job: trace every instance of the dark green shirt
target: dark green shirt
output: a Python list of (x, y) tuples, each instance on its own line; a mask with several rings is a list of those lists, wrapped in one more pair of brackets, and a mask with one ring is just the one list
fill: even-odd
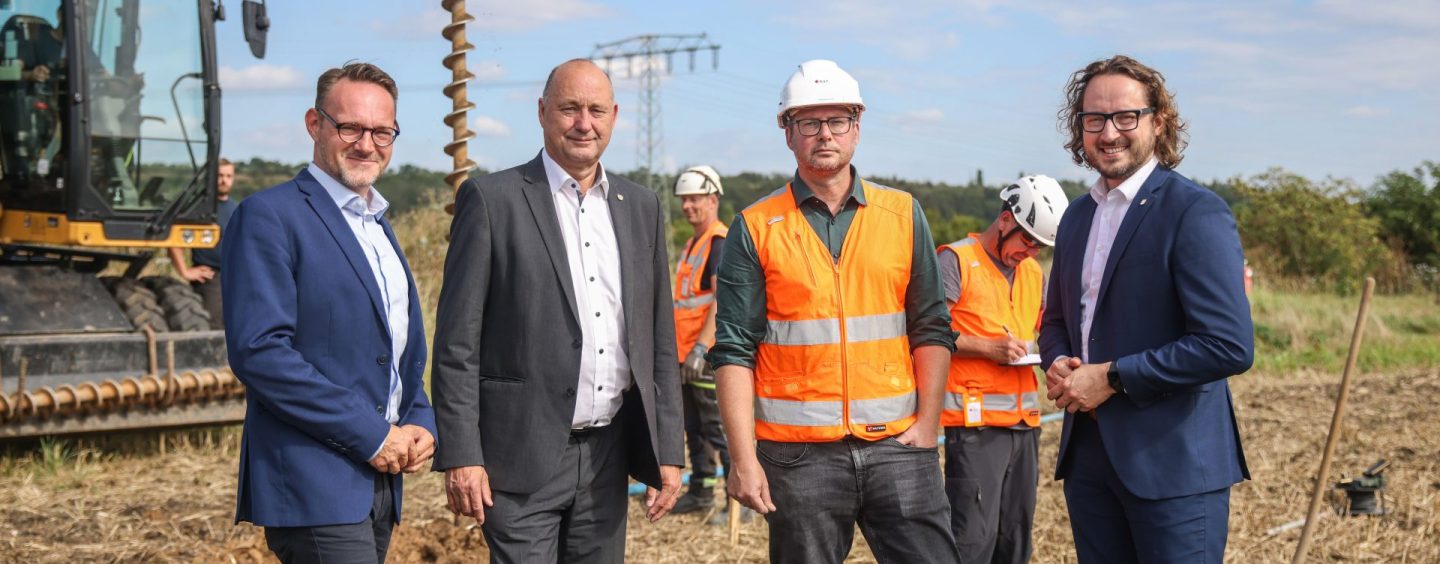
[[(737, 214), (731, 226), (718, 275), (716, 326), (716, 341), (707, 357), (713, 367), (732, 364), (754, 368), (757, 345), (763, 340), (767, 329), (765, 275), (743, 217)], [(935, 245), (922, 209), (917, 200), (913, 206), (914, 242), (910, 281), (906, 289), (905, 300), (908, 338), (911, 348), (927, 345), (942, 346), (953, 352), (955, 339), (936, 260)], [(808, 222), (829, 250), (834, 260), (839, 260), (846, 235), (857, 210), (867, 204), (859, 175), (852, 165), (850, 172), (854, 181), (850, 194), (839, 213), (832, 215), (827, 205), (796, 175), (791, 183), (793, 197)]]

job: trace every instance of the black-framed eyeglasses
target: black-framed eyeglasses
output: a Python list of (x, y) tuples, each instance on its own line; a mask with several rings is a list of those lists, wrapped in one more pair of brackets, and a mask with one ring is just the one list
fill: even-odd
[(1077, 120), (1085, 132), (1094, 133), (1099, 133), (1104, 130), (1106, 121), (1112, 122), (1117, 131), (1130, 131), (1136, 129), (1139, 125), (1141, 116), (1154, 113), (1153, 106), (1139, 109), (1125, 110), (1110, 113), (1090, 112), (1082, 112), (1077, 115)]
[(373, 128), (366, 128), (354, 123), (340, 123), (321, 108), (315, 107), (317, 113), (328, 121), (336, 128), (339, 138), (346, 143), (354, 143), (359, 141), (366, 132), (370, 132), (372, 141), (377, 147), (387, 147), (393, 144), (400, 133), (400, 129), (387, 127)]
[(820, 131), (821, 124), (825, 124), (831, 133), (837, 135), (842, 135), (850, 131), (852, 124), (856, 118), (852, 116), (838, 117), (826, 119), (797, 119), (792, 122), (796, 127), (798, 132), (804, 136), (812, 136), (817, 135)]

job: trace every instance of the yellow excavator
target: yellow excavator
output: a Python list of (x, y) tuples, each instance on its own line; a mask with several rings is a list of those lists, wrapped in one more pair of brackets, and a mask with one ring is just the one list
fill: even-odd
[[(216, 180), (220, 133), (220, 94), (216, 60), (215, 23), (224, 19), (224, 6), (217, 0), (0, 0), (0, 439), (233, 422), (243, 419), (243, 388), (227, 368), (223, 331), (213, 330), (198, 295), (184, 282), (172, 277), (139, 275), (158, 248), (214, 248), (220, 236), (216, 220)], [(263, 1), (245, 0), (242, 5), (246, 38), (255, 57), (263, 57), (268, 20)]]

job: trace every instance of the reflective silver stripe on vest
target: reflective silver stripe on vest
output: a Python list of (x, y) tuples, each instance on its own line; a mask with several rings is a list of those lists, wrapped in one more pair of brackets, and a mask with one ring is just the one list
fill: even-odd
[(681, 299), (674, 302), (675, 307), (690, 309), (697, 308), (714, 302), (714, 293), (707, 294)]
[(854, 400), (850, 401), (850, 413), (851, 421), (855, 424), (883, 424), (900, 420), (915, 414), (917, 406), (917, 397), (915, 392), (901, 395), (884, 398)]
[(800, 401), (758, 397), (755, 401), (755, 420), (781, 425), (816, 427), (841, 425), (843, 416), (841, 401)]
[[(1025, 392), (1020, 396), (1021, 404), (1017, 406), (1015, 394), (1000, 394), (990, 393), (984, 394), (982, 401), (982, 411), (1000, 411), (1013, 412), (1022, 407), (1027, 410), (1038, 409), (1038, 392)], [(947, 391), (944, 400), (944, 409), (954, 411), (964, 411), (963, 398), (962, 394)]]
[(905, 312), (896, 312), (896, 313), (854, 317), (846, 318), (846, 330), (848, 342), (863, 342), (898, 338), (905, 335), (906, 323)]
[[(838, 320), (834, 318), (793, 321), (783, 321), (771, 320), (767, 322), (767, 333), (763, 341), (768, 344), (783, 345), (813, 345), (838, 344), (841, 340)], [(846, 318), (846, 332), (849, 342), (863, 342), (905, 337), (906, 320), (904, 311), (890, 314), (884, 314)]]
[(823, 319), (794, 321), (781, 321), (771, 320), (767, 322), (767, 332), (763, 342), (767, 344), (782, 345), (815, 345), (840, 343), (840, 333), (838, 320), (834, 318)]

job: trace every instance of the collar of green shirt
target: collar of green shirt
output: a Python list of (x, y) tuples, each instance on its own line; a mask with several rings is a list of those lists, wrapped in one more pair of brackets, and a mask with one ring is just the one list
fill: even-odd
[[(797, 171), (791, 182), (792, 195), (797, 206), (802, 206), (808, 200), (813, 198), (818, 199), (814, 192), (800, 177)], [(858, 205), (862, 206), (867, 205), (861, 179), (855, 167), (851, 164), (850, 171), (852, 179), (852, 187), (850, 193), (850, 198), (855, 200)]]

